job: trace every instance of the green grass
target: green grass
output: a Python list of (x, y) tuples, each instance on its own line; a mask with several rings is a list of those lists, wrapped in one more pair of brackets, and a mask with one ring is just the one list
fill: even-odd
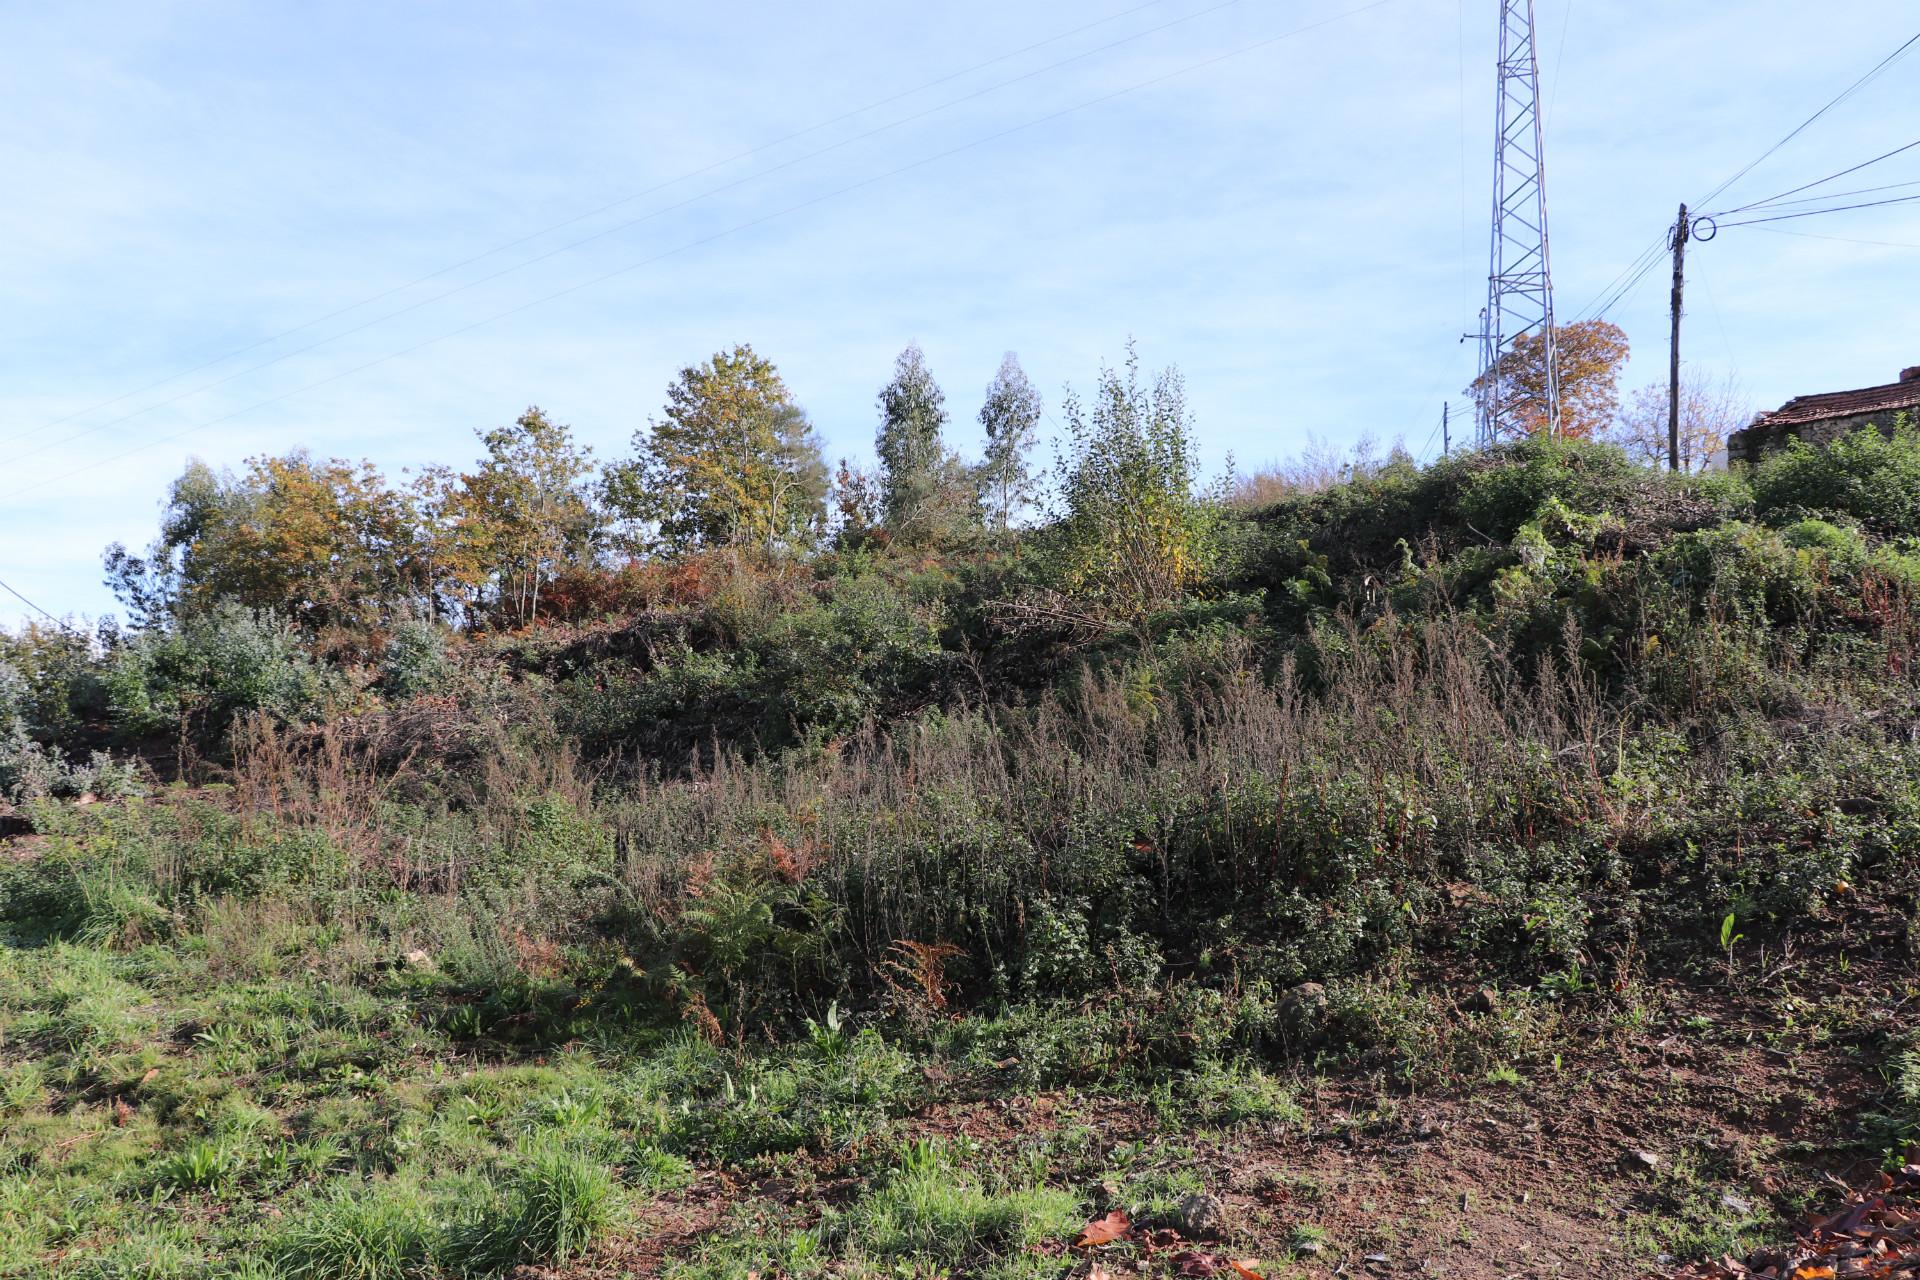
[(855, 1205), (848, 1213), (845, 1226), (851, 1243), (859, 1250), (883, 1259), (908, 1258), (940, 1267), (955, 1267), (987, 1257), (1004, 1257), (1026, 1245), (1067, 1234), (1080, 1224), (1079, 1202), (1071, 1193), (1045, 1187), (1020, 1187), (990, 1192), (949, 1167), (899, 1173)]
[(290, 1221), (272, 1239), (268, 1247), (285, 1280), (405, 1280), (428, 1259), (434, 1229), (428, 1206), (416, 1188), (397, 1184), (345, 1184), (338, 1185), (304, 1213)]
[[(1045, 1268), (1108, 1181), (1147, 1220), (1231, 1176), (1223, 1149), (1295, 1143), (1306, 1118), (1364, 1144), (1415, 1114), (1419, 1097), (1543, 1108), (1574, 1087), (1583, 1046), (1656, 1025), (1634, 993), (1671, 980), (1720, 993), (1836, 931), (1871, 965), (1853, 905), (1911, 903), (1920, 826), (1920, 745), (1909, 739), (1920, 609), (1907, 487), (1920, 439), (1776, 465), (1761, 482), (1664, 478), (1591, 446), (1530, 443), (1421, 470), (1397, 464), (1234, 520), (1232, 553), (1204, 588), (1148, 617), (1055, 622), (1045, 539), (762, 564), (741, 557), (639, 567), (627, 585), (656, 592), (621, 618), (459, 639), (423, 703), (368, 666), (351, 670), (253, 626), (287, 672), (324, 677), (345, 720), (196, 725), (223, 785), (83, 806), (36, 798), (30, 856), (0, 856), (0, 1274), (426, 1277), (487, 1274), (616, 1246), (725, 1181), (746, 1199), (690, 1267), (707, 1273), (1016, 1275)], [(1889, 1158), (1920, 1130), (1916, 1050), (1867, 1017), (1832, 1024), (1781, 998), (1771, 1028), (1699, 1023), (1701, 1050), (1841, 1055), (1886, 1075), (1854, 1144)], [(97, 721), (100, 678), (188, 679), (126, 662), (224, 640), (206, 626), (72, 659), (70, 685), (33, 685), (43, 740)], [(1721, 1250), (1761, 1228), (1715, 1210), (1728, 1170), (1657, 1188), (1628, 1233), (1636, 1249)], [(1011, 1116), (1045, 1094), (1056, 1130), (929, 1146), (924, 1117), (999, 1105)], [(35, 672), (36, 640), (5, 638), (6, 671)], [(1846, 510), (1853, 476), (1874, 478), (1875, 509)], [(1321, 1075), (1355, 1086), (1330, 1116)], [(1151, 1130), (1112, 1138), (1110, 1112)]]
[(1009, 1279), (1054, 1275), (1059, 1261), (1030, 1251), (1033, 1245), (1065, 1243), (1084, 1222), (1083, 1202), (1064, 1189), (1031, 1182), (994, 1180), (992, 1172), (960, 1163), (952, 1150), (939, 1143), (909, 1143), (896, 1164), (847, 1207), (828, 1211), (817, 1226), (777, 1231), (724, 1231), (697, 1256), (674, 1269), (677, 1280), (718, 1280), (755, 1270), (805, 1280), (824, 1275), (863, 1277), (951, 1274)]

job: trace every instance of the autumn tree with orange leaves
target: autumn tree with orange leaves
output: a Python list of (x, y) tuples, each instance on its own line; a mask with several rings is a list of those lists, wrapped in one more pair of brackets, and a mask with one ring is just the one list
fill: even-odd
[[(1557, 327), (1560, 433), (1564, 438), (1587, 439), (1608, 431), (1619, 411), (1619, 378), (1630, 353), (1628, 338), (1620, 326), (1598, 319)], [(1545, 433), (1549, 423), (1545, 347), (1541, 334), (1535, 330), (1516, 338), (1491, 375), (1504, 433), (1510, 438)], [(1485, 392), (1487, 378), (1483, 376), (1469, 389), (1477, 396)]]

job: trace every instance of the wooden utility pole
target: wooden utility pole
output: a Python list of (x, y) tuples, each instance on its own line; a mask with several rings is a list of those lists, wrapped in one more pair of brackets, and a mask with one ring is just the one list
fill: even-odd
[(1443, 442), (1443, 458), (1450, 456), (1450, 402), (1443, 404), (1442, 438)]
[(1683, 308), (1685, 250), (1690, 231), (1687, 204), (1681, 203), (1673, 238), (1673, 280), (1671, 300), (1670, 401), (1669, 408), (1669, 469), (1677, 472), (1681, 467), (1680, 456), (1681, 350), (1680, 339)]

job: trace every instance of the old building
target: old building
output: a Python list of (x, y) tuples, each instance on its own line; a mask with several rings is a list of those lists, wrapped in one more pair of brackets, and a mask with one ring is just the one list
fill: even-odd
[(1795, 438), (1814, 444), (1825, 444), (1869, 424), (1888, 434), (1903, 416), (1920, 428), (1920, 365), (1904, 370), (1896, 382), (1856, 390), (1796, 397), (1777, 410), (1758, 415), (1750, 426), (1729, 436), (1726, 449), (1728, 463), (1756, 464), (1765, 454), (1779, 449)]

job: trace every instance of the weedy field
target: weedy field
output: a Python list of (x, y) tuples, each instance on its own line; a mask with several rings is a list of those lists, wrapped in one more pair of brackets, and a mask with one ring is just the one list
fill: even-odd
[(1128, 615), (1086, 603), (1053, 568), (1045, 530), (945, 551), (844, 548), (804, 565), (717, 554), (579, 579), (539, 625), (458, 635), (416, 624), (354, 650), (232, 604), (103, 646), (47, 633), (7, 638), (11, 814), (0, 863), (0, 1275), (402, 1280), (454, 1276), (1642, 1276), (1754, 1254), (1903, 1161), (1920, 1134), (1920, 741), (1918, 443), (1902, 434), (1787, 455), (1749, 477), (1668, 478), (1595, 446), (1528, 444), (1423, 469), (1394, 462), (1330, 487), (1213, 514), (1211, 567), (1176, 598)]
[[(1574, 971), (1533, 987), (1500, 987), (1403, 957), (1362, 979), (1280, 995), (1175, 982), (961, 1016), (939, 1007), (940, 981), (916, 955), (888, 1011), (826, 1011), (777, 1045), (655, 1025), (637, 973), (517, 931), (490, 938), (447, 906), (369, 891), (345, 895), (325, 922), (283, 898), (214, 898), (191, 932), (122, 873), (100, 873), (70, 935), (4, 953), (4, 1268), (9, 1275), (400, 1277), (410, 1275), (898, 1275), (1228, 1274), (1236, 1261), (1262, 1274), (1641, 1274), (1753, 1248), (1837, 1194), (1821, 1174), (1862, 1181), (1920, 1127), (1920, 1042), (1910, 1032), (1916, 990), (1904, 919), (1865, 904), (1797, 940), (1706, 948), (1685, 975), (1592, 980)], [(74, 871), (70, 859), (136, 839), (217, 839), (222, 823), (209, 800), (86, 815), (70, 833), (12, 851), (43, 883)], [(1085, 1227), (1120, 1211), (1128, 1229), (1099, 1248), (1074, 1249)], [(1433, 929), (1462, 928), (1467, 904), (1440, 908)]]

